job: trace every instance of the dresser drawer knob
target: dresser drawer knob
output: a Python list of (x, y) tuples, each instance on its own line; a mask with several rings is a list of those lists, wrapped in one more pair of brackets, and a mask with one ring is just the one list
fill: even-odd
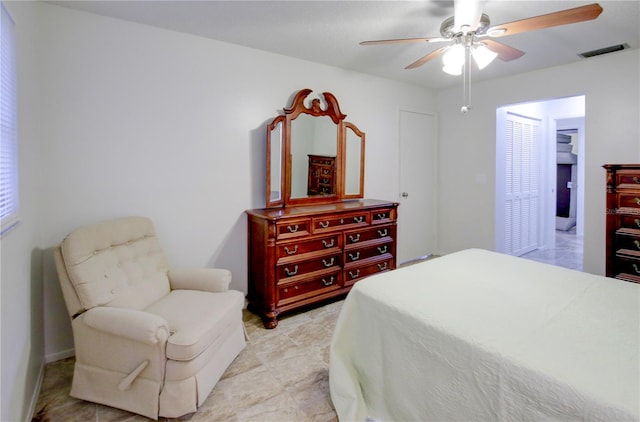
[(635, 197), (634, 200), (634, 202), (637, 204), (635, 205), (640, 205), (640, 199), (639, 197)]
[(319, 224), (322, 228), (328, 228), (330, 224), (329, 221), (325, 221), (325, 222), (320, 221)]
[(322, 280), (322, 284), (323, 282), (324, 286), (329, 286), (333, 284), (335, 280), (335, 277), (333, 276), (331, 276), (329, 280), (326, 280), (324, 277)]
[(351, 261), (355, 261), (359, 259), (360, 255), (360, 251), (359, 251), (354, 254), (350, 253), (348, 255), (351, 260)]
[(388, 230), (386, 229), (381, 229), (377, 231), (379, 232), (378, 233), (380, 237), (384, 237), (388, 235)]
[(639, 240), (635, 240), (633, 243), (635, 244), (636, 248), (640, 250), (640, 242)]
[(288, 231), (291, 233), (296, 233), (298, 231), (299, 227), (297, 224), (296, 225), (292, 227), (293, 226), (287, 226)]
[(379, 246), (377, 249), (380, 254), (383, 254), (387, 252), (388, 250), (388, 246), (386, 245), (382, 246)]
[(640, 219), (634, 219), (634, 224), (635, 222), (636, 226), (640, 228)]
[(377, 216), (378, 219), (383, 219), (388, 218), (387, 214), (383, 213), (378, 213)]
[[(289, 289), (288, 288), (284, 288), (284, 293), (288, 293), (289, 291)], [(296, 284), (294, 287), (294, 290), (298, 290), (299, 288), (298, 284), (297, 286)]]
[(284, 272), (285, 272), (287, 276), (293, 276), (297, 274), (298, 270), (298, 265), (295, 265), (293, 271), (291, 271), (286, 267), (284, 268)]
[(329, 248), (333, 247), (335, 242), (335, 238), (333, 238), (328, 242), (324, 239), (323, 238), (322, 243), (325, 248)]
[(360, 239), (360, 233), (359, 233), (354, 236), (353, 235), (349, 235), (349, 239), (351, 243), (357, 243)]
[(386, 262), (382, 263), (377, 264), (378, 267), (380, 271), (384, 271), (384, 270), (388, 269), (388, 266)]
[(355, 279), (355, 278), (359, 277), (360, 271), (358, 268), (355, 272), (349, 271), (348, 273), (351, 278), (351, 279)]
[(636, 176), (633, 177), (633, 182), (637, 184), (640, 184), (640, 178), (639, 178)]
[(286, 245), (284, 248), (285, 252), (289, 255), (292, 255), (296, 253), (298, 249), (298, 245), (294, 245), (296, 246), (292, 249), (294, 250), (289, 250), (289, 249)]
[(335, 261), (335, 259), (333, 256), (328, 262), (324, 259), (323, 258), (322, 262), (325, 268), (328, 268), (334, 265)]
[(637, 265), (637, 264), (634, 263), (632, 266), (636, 274), (640, 274), (640, 270)]
[(358, 217), (354, 217), (353, 220), (356, 223), (362, 223), (364, 220), (364, 216), (356, 216)]

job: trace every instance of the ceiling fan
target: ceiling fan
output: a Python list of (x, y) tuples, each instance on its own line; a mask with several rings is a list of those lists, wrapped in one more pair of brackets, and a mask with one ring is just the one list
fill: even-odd
[(448, 45), (431, 52), (405, 67), (407, 69), (414, 69), (443, 54), (444, 66), (443, 70), (448, 73), (457, 75), (461, 74), (465, 59), (464, 52), (473, 57), (481, 69), (496, 57), (504, 61), (510, 61), (518, 58), (526, 53), (522, 51), (492, 39), (535, 30), (596, 19), (604, 9), (596, 3), (519, 20), (503, 24), (491, 26), (489, 17), (482, 12), (485, 0), (454, 0), (454, 16), (443, 21), (440, 29), (441, 37), (395, 39), (364, 41), (360, 45), (368, 45), (423, 42), (432, 43), (448, 41)]

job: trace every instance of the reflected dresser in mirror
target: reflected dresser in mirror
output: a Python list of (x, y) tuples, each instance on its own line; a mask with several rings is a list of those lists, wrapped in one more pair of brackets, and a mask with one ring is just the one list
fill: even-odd
[(248, 220), (248, 295), (249, 309), (262, 317), (265, 327), (276, 328), (281, 313), (295, 310), (345, 295), (357, 281), (369, 275), (394, 269), (396, 265), (396, 246), (397, 202), (371, 199), (363, 199), (365, 136), (354, 124), (344, 121), (346, 115), (341, 113), (337, 100), (331, 93), (323, 93), (321, 97), (307, 100), (312, 91), (304, 89), (295, 94), (291, 107), (284, 108), (284, 115), (277, 116), (267, 127), (266, 188), (266, 208), (247, 210)]

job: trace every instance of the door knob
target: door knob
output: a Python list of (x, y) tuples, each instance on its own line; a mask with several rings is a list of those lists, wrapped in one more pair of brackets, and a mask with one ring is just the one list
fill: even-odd
[(404, 198), (408, 197), (410, 195), (406, 192), (402, 192), (401, 196)]

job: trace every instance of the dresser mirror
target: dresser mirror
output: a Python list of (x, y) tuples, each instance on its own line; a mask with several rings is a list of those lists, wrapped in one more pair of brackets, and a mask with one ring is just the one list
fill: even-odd
[(276, 207), (339, 202), (344, 199), (362, 198), (364, 191), (364, 145), (365, 135), (354, 124), (344, 121), (346, 115), (341, 113), (337, 100), (331, 93), (325, 92), (317, 98), (307, 99), (313, 91), (304, 88), (295, 95), (291, 106), (283, 109), (285, 114), (278, 116), (267, 126), (266, 207)]

